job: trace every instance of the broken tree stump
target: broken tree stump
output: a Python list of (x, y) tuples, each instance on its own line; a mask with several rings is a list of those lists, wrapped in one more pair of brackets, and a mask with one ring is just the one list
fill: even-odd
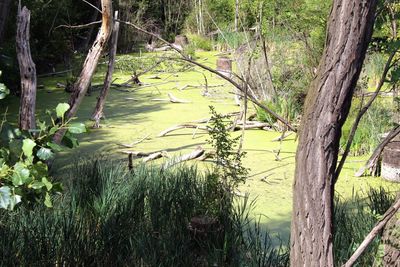
[(232, 60), (226, 57), (219, 57), (217, 60), (217, 71), (223, 75), (229, 78), (231, 77), (232, 73)]
[(19, 2), (18, 9), (18, 18), (17, 27), (16, 46), (17, 56), (19, 65), (21, 81), (21, 94), (19, 116), (19, 127), (23, 130), (35, 129), (36, 127), (35, 117), (36, 95), (37, 84), (36, 67), (32, 59), (31, 54), (29, 38), (30, 38), (30, 11), (25, 7), (21, 8), (21, 2)]
[(395, 182), (400, 182), (400, 135), (397, 135), (384, 149), (383, 153), (381, 171), (381, 177), (387, 180)]

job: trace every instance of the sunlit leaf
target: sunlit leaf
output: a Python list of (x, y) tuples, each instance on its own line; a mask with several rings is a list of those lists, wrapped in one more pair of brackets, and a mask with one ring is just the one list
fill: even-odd
[(31, 139), (24, 139), (23, 142), (22, 148), (23, 152), (27, 157), (32, 156), (33, 152), (33, 149), (36, 145), (35, 141), (34, 141)]
[(9, 187), (7, 186), (3, 186), (1, 187), (0, 188), (0, 208), (7, 209), (10, 203), (11, 193), (11, 191)]
[(62, 118), (64, 116), (65, 112), (67, 112), (69, 110), (70, 106), (68, 103), (59, 103), (56, 108), (56, 113), (58, 118)]
[(43, 147), (41, 148), (40, 148), (36, 154), (38, 158), (44, 161), (48, 160), (54, 157), (54, 153), (48, 148)]
[(50, 195), (48, 195), (50, 194), (46, 192), (45, 199), (44, 203), (46, 207), (50, 208), (53, 207)]
[(68, 125), (68, 131), (73, 134), (80, 134), (86, 132), (86, 126), (82, 123), (72, 123)]

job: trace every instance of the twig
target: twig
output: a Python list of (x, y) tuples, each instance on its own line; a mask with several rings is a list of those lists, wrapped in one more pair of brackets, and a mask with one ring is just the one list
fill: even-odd
[(88, 24), (74, 25), (60, 25), (54, 28), (55, 29), (62, 28), (77, 29), (81, 29), (86, 28), (92, 26), (92, 25), (101, 24), (102, 21), (93, 21), (95, 22), (86, 23)]
[(117, 144), (127, 148), (132, 148), (136, 145), (146, 140), (150, 135), (149, 133), (148, 135), (147, 135), (139, 140), (134, 142), (130, 144), (125, 144), (119, 143)]

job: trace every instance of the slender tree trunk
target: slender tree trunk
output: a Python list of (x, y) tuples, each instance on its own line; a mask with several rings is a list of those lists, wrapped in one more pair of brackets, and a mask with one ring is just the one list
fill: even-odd
[[(98, 128), (100, 125), (100, 120), (103, 116), (103, 111), (106, 98), (110, 87), (112, 82), (112, 75), (113, 75), (115, 59), (117, 48), (119, 29), (119, 22), (115, 22), (111, 39), (110, 45), (109, 58), (108, 69), (102, 90), (98, 99), (96, 107), (91, 119), (95, 121), (93, 128)], [(116, 11), (114, 17), (118, 20), (118, 11)]]
[[(106, 45), (111, 33), (113, 21), (112, 16), (112, 0), (101, 0), (102, 10), (102, 23), (101, 28), (94, 43), (88, 53), (81, 72), (79, 77), (74, 85), (72, 94), (69, 102), (70, 106), (70, 110), (67, 113), (67, 118), (74, 117), (87, 91), (97, 66), (100, 57)], [(56, 133), (54, 137), (54, 141), (60, 143), (65, 133), (65, 129), (61, 129)]]
[(235, 32), (238, 32), (239, 24), (239, 0), (235, 0)]
[(0, 1), (0, 45), (2, 44), (5, 27), (7, 23), (8, 14), (10, 10), (10, 6), (11, 0), (4, 0)]
[(316, 78), (311, 85), (306, 101), (304, 114), (299, 135), (299, 143), (296, 156), (296, 166), (293, 193), (293, 208), (291, 232), (291, 249), (290, 256), (291, 266), (321, 267), (334, 265), (332, 240), (333, 234), (332, 230), (334, 186), (333, 179), (338, 157), (341, 129), (348, 115), (355, 86), (359, 76), (372, 33), (377, 0), (356, 0), (350, 1), (334, 0), (328, 25), (326, 45), (318, 70)]
[(36, 68), (31, 56), (30, 45), (29, 41), (30, 35), (29, 26), (30, 28), (30, 11), (25, 7), (21, 8), (21, 4), (19, 1), (18, 11), (17, 26), (16, 47), (21, 79), (21, 97), (20, 101), (19, 124), (20, 129), (27, 130), (36, 128), (35, 117), (36, 91), (37, 80), (36, 75)]

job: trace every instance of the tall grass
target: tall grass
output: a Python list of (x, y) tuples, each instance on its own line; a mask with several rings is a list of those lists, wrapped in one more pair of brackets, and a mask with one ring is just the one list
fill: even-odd
[[(376, 189), (371, 188), (367, 194), (366, 198), (361, 197), (356, 195), (350, 200), (345, 201), (336, 199), (334, 213), (334, 252), (336, 265), (340, 266), (346, 262), (358, 247), (380, 218), (392, 204), (396, 195), (381, 187)], [(379, 235), (370, 245), (354, 266), (378, 266), (382, 258), (382, 249), (381, 236)]]
[[(0, 263), (4, 266), (178, 266), (255, 266), (285, 266), (287, 259), (281, 249), (272, 247), (269, 237), (251, 222), (248, 213), (250, 204), (246, 201), (236, 204), (233, 198), (225, 193), (217, 179), (212, 173), (200, 175), (194, 167), (179, 167), (173, 170), (165, 171), (158, 168), (138, 166), (133, 173), (118, 164), (98, 160), (78, 165), (71, 175), (65, 194), (54, 199), (54, 209), (48, 209), (38, 206), (31, 210), (22, 208), (12, 212), (0, 212)], [(194, 231), (188, 226), (194, 217), (210, 219), (213, 223), (208, 232)]]

